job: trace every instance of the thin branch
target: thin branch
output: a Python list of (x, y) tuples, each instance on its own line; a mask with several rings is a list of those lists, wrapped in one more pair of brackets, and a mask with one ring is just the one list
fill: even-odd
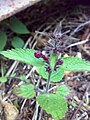
[(72, 36), (77, 32), (81, 30), (81, 28), (88, 24), (90, 24), (90, 20), (86, 22), (81, 24), (72, 32), (71, 32), (70, 36)]
[(27, 99), (24, 99), (24, 100), (21, 107), (20, 112), (21, 114), (26, 103)]
[(89, 34), (86, 39), (87, 40), (85, 40), (78, 42), (72, 44), (66, 47), (67, 48), (68, 48), (79, 45), (84, 44), (89, 41), (90, 34)]
[(87, 86), (86, 90), (83, 96), (83, 98), (78, 107), (74, 113), (74, 114), (71, 119), (71, 120), (75, 120), (74, 119), (77, 113), (80, 109), (83, 104), (83, 102), (86, 96), (86, 94), (90, 87), (90, 83), (88, 83)]

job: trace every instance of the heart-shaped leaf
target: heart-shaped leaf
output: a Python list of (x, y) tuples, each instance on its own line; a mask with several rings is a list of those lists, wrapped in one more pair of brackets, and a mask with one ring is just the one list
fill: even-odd
[(34, 53), (37, 51), (30, 49), (26, 49), (16, 48), (18, 49), (14, 49), (5, 51), (1, 51), (0, 54), (1, 54), (10, 59), (16, 60), (22, 62), (29, 64), (33, 66), (39, 66), (44, 65), (44, 62), (42, 58), (38, 59), (34, 56)]
[(0, 82), (3, 83), (7, 82), (7, 77), (3, 76), (4, 77), (0, 77)]
[(46, 110), (47, 113), (52, 115), (52, 116), (55, 120), (59, 120), (63, 118), (64, 117), (67, 110), (67, 103), (64, 97), (57, 94), (42, 94), (38, 96), (37, 100), (41, 108), (44, 108), (42, 109)]
[[(57, 69), (57, 71), (52, 71), (51, 76), (50, 78), (52, 82), (59, 82), (61, 79), (62, 81), (62, 79), (64, 76), (64, 71), (61, 69)], [(43, 77), (43, 78), (48, 79), (48, 71), (47, 73), (46, 69), (44, 65), (42, 66), (41, 66), (36, 69), (37, 73)]]
[(65, 86), (67, 85), (62, 84), (64, 85), (59, 85), (61, 86), (57, 87), (56, 94), (59, 94), (61, 97), (61, 95), (65, 97), (66, 96), (70, 93), (70, 89), (69, 91), (68, 87)]
[(22, 48), (24, 45), (24, 40), (19, 37), (14, 37), (12, 41), (12, 46), (15, 48)]
[(19, 20), (14, 16), (10, 19), (10, 27), (12, 31), (20, 34), (29, 34), (30, 33), (26, 26)]
[(21, 85), (21, 86), (17, 88), (13, 88), (15, 89), (13, 90), (14, 94), (15, 94), (20, 97), (27, 98), (27, 99), (32, 98), (35, 96), (34, 88), (35, 87), (31, 84), (27, 85)]
[(3, 50), (7, 42), (7, 36), (5, 32), (1, 31), (0, 32), (0, 51)]
[(81, 59), (76, 57), (70, 56), (72, 57), (67, 57), (63, 58), (63, 64), (61, 66), (62, 69), (66, 71), (90, 71), (90, 62), (86, 61), (83, 59)]

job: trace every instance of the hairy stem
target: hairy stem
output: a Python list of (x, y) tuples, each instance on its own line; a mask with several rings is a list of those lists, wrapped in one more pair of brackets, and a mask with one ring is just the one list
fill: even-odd
[(48, 76), (46, 87), (46, 94), (50, 93), (49, 92), (49, 89), (50, 83), (51, 71)]

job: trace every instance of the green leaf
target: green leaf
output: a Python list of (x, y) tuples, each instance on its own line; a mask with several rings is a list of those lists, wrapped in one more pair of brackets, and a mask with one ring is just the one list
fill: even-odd
[(17, 108), (19, 108), (19, 102), (18, 98), (13, 101), (13, 105)]
[(3, 76), (4, 77), (0, 77), (0, 82), (3, 83), (7, 82), (7, 77)]
[(22, 75), (18, 78), (22, 81), (25, 81), (26, 83), (30, 83), (30, 80), (25, 77), (27, 76), (23, 75)]
[(33, 66), (40, 66), (44, 64), (44, 62), (42, 58), (38, 59), (34, 56), (34, 53), (37, 51), (30, 49), (25, 49), (18, 48), (10, 50), (0, 52), (0, 54), (1, 54), (10, 59), (16, 60), (22, 62), (29, 64)]
[(0, 51), (3, 50), (7, 42), (7, 36), (5, 32), (1, 31), (0, 32)]
[(52, 54), (50, 62), (50, 64), (52, 68), (53, 71), (56, 61), (56, 54)]
[(26, 80), (26, 76), (25, 75), (21, 75), (19, 78), (23, 81)]
[(9, 76), (11, 77), (15, 77), (16, 75), (16, 73), (14, 73)]
[(47, 113), (52, 115), (52, 116), (55, 120), (59, 120), (63, 118), (64, 117), (67, 110), (67, 103), (64, 97), (57, 94), (47, 94), (49, 95), (45, 94), (42, 94), (38, 96), (37, 100), (41, 108), (43, 108)]
[(64, 63), (63, 64), (60, 68), (61, 68), (66, 71), (90, 71), (90, 62), (86, 61), (83, 59), (82, 59), (75, 57), (71, 56), (73, 57), (67, 57), (63, 58)]
[(27, 85), (21, 85), (21, 86), (17, 88), (13, 88), (15, 89), (13, 90), (14, 94), (15, 94), (20, 97), (27, 98), (27, 99), (32, 98), (35, 96), (34, 88), (35, 87), (31, 84)]
[[(64, 75), (64, 71), (61, 69), (57, 69), (57, 71), (55, 71), (53, 70), (55, 65), (56, 59), (56, 54), (52, 54), (50, 61), (50, 65), (52, 69), (51, 77), (51, 81), (54, 82), (58, 82), (62, 79)], [(36, 69), (37, 73), (43, 77), (43, 78), (48, 79), (48, 71), (47, 73), (46, 69), (44, 64), (43, 66), (41, 66)]]
[(15, 16), (11, 18), (10, 21), (10, 27), (12, 31), (17, 33), (20, 34), (29, 34), (30, 33), (26, 26), (19, 20), (18, 20)]
[(64, 85), (60, 85), (62, 86), (57, 87), (56, 93), (60, 95), (61, 97), (61, 95), (65, 97), (66, 96), (70, 93), (70, 90)]
[(0, 21), (0, 25), (7, 25), (8, 23), (8, 19), (4, 19), (3, 21)]
[[(64, 76), (64, 71), (61, 69), (57, 69), (57, 71), (52, 71), (51, 76), (51, 81), (54, 82), (59, 82), (61, 79), (62, 81), (62, 79)], [(36, 69), (37, 73), (43, 77), (43, 78), (48, 79), (48, 72), (46, 70), (44, 65), (42, 66), (41, 66)]]
[(24, 42), (23, 39), (22, 39), (19, 37), (14, 37), (12, 41), (12, 46), (15, 48), (22, 48), (24, 46)]
[(76, 104), (74, 100), (73, 99), (71, 103), (72, 107), (74, 107), (75, 109), (76, 105)]

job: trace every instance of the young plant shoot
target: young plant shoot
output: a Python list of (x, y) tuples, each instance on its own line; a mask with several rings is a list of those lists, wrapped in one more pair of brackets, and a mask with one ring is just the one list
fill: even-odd
[[(62, 43), (63, 39), (65, 36), (66, 35), (61, 35), (54, 33), (50, 33), (49, 35), (49, 39), (47, 47), (45, 47), (44, 52), (44, 54), (41, 50), (37, 51), (32, 49), (25, 49), (19, 48), (5, 51), (1, 51), (0, 54), (1, 54), (10, 59), (16, 60), (22, 62), (29, 64), (33, 66), (36, 66), (36, 71), (38, 74), (38, 75), (42, 77), (42, 79), (46, 81), (46, 86), (43, 87), (43, 89), (39, 88), (39, 85), (37, 90), (36, 91), (37, 86), (36, 86), (31, 83), (29, 84), (28, 82), (28, 85), (24, 84), (17, 88), (14, 88), (14, 93), (18, 96), (29, 99), (36, 97), (36, 100), (42, 109), (46, 111), (47, 113), (52, 115), (52, 116), (55, 120), (59, 120), (66, 116), (65, 115), (65, 114), (68, 109), (67, 104), (66, 96), (69, 94), (69, 90), (64, 84), (59, 86), (56, 86), (56, 88), (53, 94), (52, 86), (51, 82), (52, 83), (60, 82), (64, 76), (64, 72), (67, 71), (90, 71), (90, 62), (84, 60), (73, 56), (63, 57), (64, 53), (65, 46)], [(37, 96), (36, 96), (35, 92), (39, 92), (41, 93)]]

